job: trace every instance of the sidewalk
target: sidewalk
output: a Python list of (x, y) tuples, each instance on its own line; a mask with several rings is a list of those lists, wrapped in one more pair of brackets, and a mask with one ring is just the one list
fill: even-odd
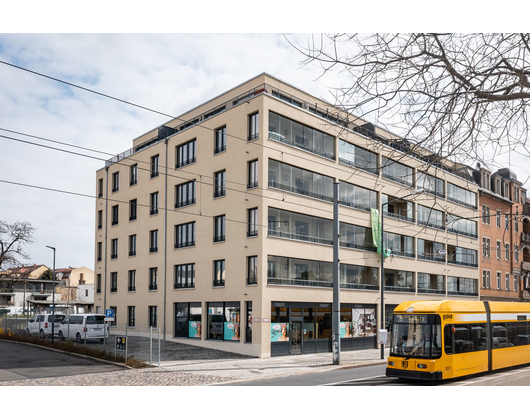
[(385, 360), (380, 359), (380, 349), (371, 349), (341, 352), (341, 364), (337, 366), (332, 365), (332, 353), (277, 357), (265, 359), (242, 359), (186, 360), (162, 362), (161, 367), (96, 374), (14, 381), (0, 383), (0, 386), (151, 386), (200, 386), (269, 378), (279, 376), (283, 377), (296, 374), (311, 373), (379, 364), (385, 364), (389, 349), (385, 349)]

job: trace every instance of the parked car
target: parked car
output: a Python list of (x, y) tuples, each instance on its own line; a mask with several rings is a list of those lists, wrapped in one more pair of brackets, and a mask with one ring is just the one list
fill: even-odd
[(98, 339), (102, 341), (106, 338), (108, 338), (108, 326), (104, 321), (104, 315), (96, 314), (72, 314), (63, 319), (59, 326), (58, 336), (61, 340), (75, 338), (76, 342), (81, 342), (85, 340)]
[(61, 314), (39, 314), (33, 316), (29, 321), (27, 325), (27, 332), (30, 337), (33, 334), (43, 338), (46, 336), (51, 336), (52, 332), (52, 323), (53, 321), (54, 336), (58, 336), (58, 331), (61, 321), (65, 320), (65, 315)]

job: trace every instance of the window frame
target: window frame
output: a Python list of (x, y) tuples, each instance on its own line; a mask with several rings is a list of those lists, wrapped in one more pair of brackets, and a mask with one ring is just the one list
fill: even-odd
[(226, 263), (225, 259), (222, 259), (218, 260), (214, 260), (213, 263), (213, 287), (225, 287), (226, 281)]
[(150, 157), (150, 179), (152, 179), (158, 177), (160, 173), (159, 172), (159, 154)]

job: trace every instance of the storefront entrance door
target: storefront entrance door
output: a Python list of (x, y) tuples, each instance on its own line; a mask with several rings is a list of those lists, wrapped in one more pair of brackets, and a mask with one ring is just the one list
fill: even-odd
[(302, 354), (302, 320), (292, 320), (291, 325), (292, 323), (291, 334), (291, 345), (290, 354)]

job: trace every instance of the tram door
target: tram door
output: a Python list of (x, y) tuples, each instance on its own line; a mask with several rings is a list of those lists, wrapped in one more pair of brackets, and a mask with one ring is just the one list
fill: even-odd
[(302, 320), (297, 320), (293, 319), (291, 323), (291, 345), (290, 354), (302, 354)]

